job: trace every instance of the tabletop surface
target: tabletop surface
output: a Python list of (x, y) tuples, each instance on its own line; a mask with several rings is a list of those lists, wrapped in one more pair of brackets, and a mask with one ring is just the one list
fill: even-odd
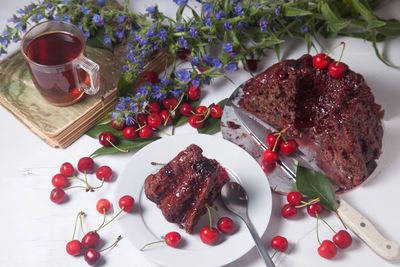
[[(95, 204), (99, 198), (115, 199), (114, 193), (118, 176), (132, 154), (121, 154), (97, 157), (96, 162), (100, 165), (109, 165), (116, 173), (116, 180), (96, 192), (90, 193), (75, 191), (70, 193), (71, 197), (66, 203), (59, 206), (49, 201), (49, 194), (52, 188), (51, 181), (52, 176), (57, 173), (61, 164), (66, 161), (76, 164), (80, 157), (89, 155), (100, 146), (98, 141), (84, 135), (67, 149), (55, 149), (48, 146), (16, 119), (4, 108), (0, 106), (0, 120), (2, 124), (0, 135), (0, 204), (2, 211), (0, 222), (0, 266), (88, 266), (82, 257), (70, 257), (64, 249), (72, 234), (74, 220), (78, 211), (84, 211), (87, 215), (84, 220), (84, 228), (89, 229), (99, 224), (101, 219), (95, 208)], [(384, 127), (383, 153), (379, 162), (380, 169), (377, 175), (354, 190), (341, 196), (371, 221), (384, 236), (399, 243), (400, 239), (399, 223), (400, 217), (400, 209), (398, 205), (400, 158), (400, 142), (398, 138), (400, 131), (400, 70), (388, 67), (376, 58), (372, 45), (362, 40), (346, 38), (323, 40), (324, 47), (331, 47), (343, 39), (347, 44), (343, 60), (354, 70), (362, 74), (374, 93), (377, 102), (385, 108)], [(286, 220), (280, 214), (280, 209), (285, 203), (285, 197), (272, 193), (272, 216), (267, 230), (261, 238), (271, 254), (270, 241), (273, 236), (280, 235), (285, 236), (289, 242), (289, 249), (284, 253), (279, 253), (273, 258), (278, 266), (355, 266), (396, 266), (400, 263), (389, 263), (378, 256), (353, 234), (354, 241), (350, 249), (339, 251), (335, 259), (329, 261), (317, 256), (316, 220), (303, 212), (294, 219)], [(143, 256), (140, 251), (134, 248), (127, 238), (123, 238), (115, 248), (102, 254), (104, 266), (159, 266)], [(203, 89), (205, 93), (201, 103), (207, 105), (228, 97), (237, 86), (251, 77), (246, 71), (240, 71), (230, 76), (235, 84), (223, 79), (216, 80), (209, 86)], [(400, 37), (378, 45), (384, 56), (391, 59), (394, 64), (400, 65)], [(226, 266), (233, 267), (259, 267), (264, 266), (257, 251), (254, 247), (245, 255)], [(7, 20), (17, 9), (28, 3), (26, 0), (14, 0), (2, 5), (0, 12), (0, 28), (4, 28)], [(306, 52), (306, 45), (300, 42), (289, 41), (281, 48), (283, 58), (296, 58)], [(385, 18), (394, 17), (400, 20), (400, 1), (387, 1), (378, 13)], [(122, 232), (117, 222), (110, 225), (102, 231), (102, 238), (109, 244)], [(177, 6), (172, 1), (159, 1), (160, 10), (173, 16)], [(157, 2), (158, 1), (131, 1), (131, 9), (142, 13), (145, 8)], [(277, 61), (275, 54), (271, 52), (261, 61), (260, 71)], [(344, 228), (337, 217), (333, 214), (324, 216), (334, 229)], [(322, 239), (330, 239), (332, 235), (329, 228), (320, 226), (320, 235)], [(176, 129), (176, 134), (196, 133), (191, 127), (185, 125)], [(341, 51), (336, 51), (333, 56), (338, 57)], [(113, 203), (115, 209), (118, 203)]]

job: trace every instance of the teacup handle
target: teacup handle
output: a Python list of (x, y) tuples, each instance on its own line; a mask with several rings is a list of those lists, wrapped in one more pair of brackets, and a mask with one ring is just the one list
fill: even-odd
[[(99, 90), (100, 84), (100, 77), (99, 72), (100, 68), (99, 65), (84, 56), (83, 56), (76, 58), (73, 63), (73, 67), (75, 79), (77, 84), (81, 90), (82, 90), (87, 94), (92, 95), (96, 94)], [(90, 80), (90, 86), (89, 86), (84, 82), (86, 81), (81, 81), (79, 78), (78, 71), (79, 69), (83, 69), (89, 76)]]

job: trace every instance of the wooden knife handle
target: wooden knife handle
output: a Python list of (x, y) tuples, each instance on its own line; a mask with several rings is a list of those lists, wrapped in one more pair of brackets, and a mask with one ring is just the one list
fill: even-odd
[(342, 220), (345, 225), (349, 228), (362, 240), (377, 254), (388, 261), (392, 261), (399, 260), (399, 247), (397, 243), (393, 241), (387, 239), (381, 235), (372, 223), (368, 220), (355, 209), (350, 205), (342, 199), (339, 199), (340, 203), (337, 211), (339, 216)]

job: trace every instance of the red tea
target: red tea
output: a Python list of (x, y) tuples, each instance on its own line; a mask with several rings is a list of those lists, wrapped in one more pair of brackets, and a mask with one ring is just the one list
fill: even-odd
[(83, 94), (77, 87), (79, 83), (89, 79), (87, 73), (81, 69), (77, 69), (78, 76), (76, 81), (72, 64), (64, 64), (72, 61), (82, 53), (83, 45), (80, 39), (75, 35), (65, 32), (50, 32), (39, 36), (31, 41), (27, 47), (25, 53), (29, 59), (36, 63), (44, 66), (39, 66), (30, 62), (30, 70), (33, 81), (44, 98), (55, 105), (63, 106), (66, 103), (76, 102)]

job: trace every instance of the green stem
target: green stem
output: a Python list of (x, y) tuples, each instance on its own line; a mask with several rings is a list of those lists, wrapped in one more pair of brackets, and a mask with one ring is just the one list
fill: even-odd
[(112, 142), (111, 142), (109, 138), (105, 139), (108, 141), (110, 145), (119, 151), (124, 153), (128, 153), (130, 151), (128, 150), (124, 150), (118, 147)]
[(109, 246), (105, 248), (98, 251), (99, 252), (103, 252), (115, 246), (122, 238), (121, 236), (118, 236), (115, 242)]
[(88, 190), (92, 190), (90, 191), (101, 188), (104, 184), (104, 180), (105, 181), (103, 176), (102, 181), (102, 182), (99, 186), (95, 187), (91, 187), (89, 186), (90, 189)]
[(85, 232), (83, 228), (82, 218), (82, 214), (83, 216), (84, 214), (83, 212), (80, 217), (79, 215), (80, 225), (80, 227), (83, 235), (85, 235)]
[(170, 134), (160, 129), (158, 129), (160, 132), (168, 136), (172, 136)]
[(206, 206), (209, 217), (210, 227), (210, 232), (212, 229), (212, 219), (210, 210), (208, 205)]
[(96, 231), (96, 232), (102, 229), (112, 222), (114, 220), (121, 214), (124, 209), (124, 205), (119, 212), (108, 222), (102, 225), (94, 231)]
[(219, 221), (220, 217), (219, 214), (217, 210), (211, 206), (207, 205), (207, 207), (209, 207), (212, 211), (213, 209), (213, 211), (216, 215)]
[(320, 218), (336, 235), (337, 232), (327, 223), (329, 222), (325, 222), (327, 221), (322, 218)]
[(100, 228), (104, 225), (106, 218), (106, 210), (107, 209), (103, 208), (103, 220), (100, 226), (98, 227)]
[(316, 230), (317, 239), (319, 244), (321, 245), (321, 241), (320, 241), (318, 229), (319, 217), (318, 213), (316, 212), (317, 221)]
[(164, 240), (161, 240), (157, 241), (151, 242), (143, 246), (140, 250), (141, 251), (142, 251), (148, 246), (153, 244), (162, 243), (166, 241)]
[(71, 186), (63, 189), (64, 191), (75, 188), (82, 188), (87, 189), (87, 187), (83, 186)]
[(272, 256), (271, 257), (272, 260), (276, 254), (277, 254), (278, 250), (275, 250)]
[(72, 238), (73, 241), (75, 236), (77, 226), (78, 218), (80, 218), (80, 217), (82, 213), (83, 212), (78, 212), (78, 213), (75, 220), (74, 228)]
[(84, 184), (85, 182), (83, 179), (76, 176), (71, 176), (66, 178), (67, 179), (71, 179), (69, 180), (76, 179), (83, 182)]
[(152, 162), (149, 164), (156, 166), (156, 165), (160, 165), (163, 166), (167, 164), (165, 163)]

